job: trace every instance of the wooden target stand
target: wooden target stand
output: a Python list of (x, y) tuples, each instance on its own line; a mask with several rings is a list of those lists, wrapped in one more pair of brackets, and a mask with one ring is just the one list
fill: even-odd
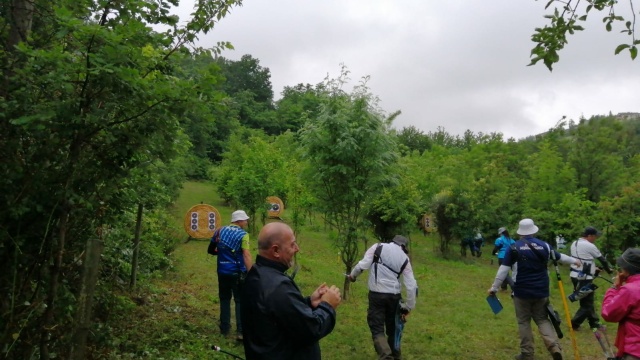
[(210, 240), (215, 230), (221, 226), (221, 217), (219, 211), (213, 206), (206, 204), (199, 204), (190, 208), (185, 215), (184, 220), (184, 228), (188, 235), (188, 237), (185, 242), (187, 242), (193, 239), (204, 240)]

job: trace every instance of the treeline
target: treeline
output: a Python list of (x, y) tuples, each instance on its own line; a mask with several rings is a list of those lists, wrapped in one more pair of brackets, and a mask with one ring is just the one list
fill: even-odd
[(570, 238), (589, 223), (605, 230), (606, 251), (613, 253), (635, 244), (638, 226), (640, 126), (638, 121), (620, 121), (610, 116), (562, 124), (546, 133), (522, 141), (504, 140), (501, 134), (450, 135), (442, 128), (426, 133), (412, 127), (397, 130), (391, 125), (399, 112), (389, 114), (380, 109), (365, 80), (348, 92), (348, 70), (317, 85), (303, 84), (287, 86), (275, 102), (268, 69), (249, 54), (234, 62), (219, 55), (232, 45), (223, 42), (206, 49), (193, 45), (199, 34), (207, 32), (240, 1), (229, 0), (198, 2), (187, 22), (171, 14), (172, 2), (129, 2), (0, 0), (0, 36), (6, 46), (1, 50), (0, 125), (0, 199), (0, 313), (0, 354), (9, 359), (88, 358), (116, 346), (117, 336), (107, 324), (114, 313), (127, 310), (122, 296), (135, 284), (171, 267), (171, 252), (183, 235), (172, 233), (170, 209), (185, 178), (215, 181), (223, 198), (257, 218), (266, 216), (265, 197), (275, 195), (286, 201), (286, 219), (300, 233), (315, 213), (323, 215), (348, 272), (367, 242), (412, 231), (424, 212), (436, 215), (443, 255), (453, 243), (478, 227), (489, 236), (500, 226), (514, 226), (523, 215), (535, 218), (546, 238), (561, 233)]

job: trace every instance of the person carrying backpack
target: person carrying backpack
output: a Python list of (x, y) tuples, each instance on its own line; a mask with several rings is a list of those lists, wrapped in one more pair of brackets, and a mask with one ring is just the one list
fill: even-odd
[(547, 308), (550, 294), (549, 287), (550, 282), (547, 267), (548, 261), (552, 258), (562, 263), (568, 264), (581, 265), (580, 260), (557, 252), (545, 242), (534, 237), (539, 230), (532, 219), (524, 219), (519, 222), (517, 233), (522, 237), (506, 252), (503, 264), (499, 268), (494, 281), (488, 292), (492, 295), (496, 293), (508, 274), (509, 270), (513, 268), (513, 299), (520, 339), (520, 354), (516, 355), (515, 360), (534, 360), (534, 341), (531, 323), (531, 319), (535, 322), (545, 345), (554, 360), (563, 360), (562, 351), (557, 334), (548, 317)]
[[(593, 227), (587, 226), (583, 232), (582, 236), (571, 245), (571, 256), (579, 259), (583, 262), (582, 266), (572, 266), (570, 275), (574, 288), (574, 293), (586, 286), (591, 286), (596, 275), (596, 266), (594, 262), (597, 259), (608, 274), (613, 273), (606, 259), (595, 244), (595, 242), (601, 233)], [(595, 310), (595, 290), (590, 293), (579, 300), (580, 307), (571, 320), (571, 325), (574, 330), (578, 330), (582, 323), (587, 320), (591, 329), (598, 329), (600, 325), (599, 317)]]
[[(498, 230), (498, 234), (500, 237), (495, 240), (494, 244), (494, 248), (492, 252), (492, 256), (497, 254), (498, 260), (498, 264), (499, 266), (503, 264), (504, 258), (507, 251), (516, 242), (510, 238), (509, 233), (505, 227), (500, 227)], [(513, 280), (507, 272), (506, 280), (501, 284), (501, 290), (507, 290), (507, 284), (513, 289)]]
[(217, 241), (217, 269), (220, 304), (220, 327), (221, 333), (225, 336), (229, 335), (231, 328), (231, 316), (230, 303), (233, 296), (235, 304), (235, 309), (237, 332), (237, 341), (243, 341), (241, 319), (241, 299), (240, 286), (248, 271), (252, 266), (249, 235), (245, 230), (248, 224), (249, 217), (244, 210), (237, 210), (232, 213), (230, 225), (222, 227), (214, 236), (218, 236)]
[[(403, 323), (406, 317), (416, 305), (417, 285), (407, 253), (408, 238), (397, 234), (390, 243), (378, 243), (369, 248), (362, 259), (347, 276), (350, 281), (354, 282), (359, 275), (366, 270), (369, 270), (368, 284), (369, 292), (368, 296), (369, 302), (367, 313), (367, 322), (371, 332), (375, 349), (380, 359), (401, 359), (400, 345), (396, 319), (398, 315)], [(400, 279), (401, 275), (406, 290), (407, 298), (405, 303), (401, 303), (401, 286)]]

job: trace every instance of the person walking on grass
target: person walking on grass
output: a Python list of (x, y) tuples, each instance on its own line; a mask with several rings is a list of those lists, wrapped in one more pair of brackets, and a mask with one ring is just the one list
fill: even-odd
[[(570, 249), (572, 257), (580, 259), (583, 262), (581, 266), (572, 265), (570, 275), (572, 283), (574, 287), (574, 293), (586, 286), (590, 286), (593, 282), (596, 271), (596, 266), (594, 262), (597, 259), (608, 274), (613, 273), (608, 263), (595, 244), (596, 240), (601, 233), (594, 228), (590, 226), (585, 228), (582, 235), (579, 239), (572, 243)], [(587, 320), (591, 329), (596, 329), (600, 327), (600, 322), (594, 306), (595, 292), (593, 291), (579, 300), (580, 307), (571, 320), (571, 325), (574, 330), (578, 330), (582, 323)]]
[(547, 269), (547, 263), (551, 257), (563, 263), (581, 265), (580, 260), (561, 254), (554, 250), (546, 243), (534, 237), (539, 230), (532, 219), (522, 219), (516, 233), (522, 237), (514, 243), (515, 248), (506, 252), (504, 260), (497, 273), (494, 282), (489, 290), (489, 294), (495, 294), (508, 275), (509, 270), (513, 268), (513, 298), (520, 340), (520, 353), (514, 357), (518, 360), (534, 360), (534, 341), (531, 323), (531, 319), (535, 322), (546, 347), (554, 360), (562, 360), (562, 350), (556, 333), (548, 317), (546, 308), (549, 301), (549, 277)]
[(339, 289), (334, 285), (329, 287), (324, 282), (308, 297), (303, 297), (297, 285), (285, 272), (292, 266), (295, 255), (299, 249), (292, 229), (284, 223), (274, 222), (266, 225), (261, 229), (258, 239), (258, 253), (255, 264), (248, 273), (243, 289), (242, 317), (245, 355), (247, 360), (321, 360), (319, 340), (332, 332), (336, 323), (336, 308), (340, 305), (341, 297)]
[(620, 268), (614, 280), (613, 286), (606, 291), (602, 306), (601, 314), (605, 321), (618, 323), (618, 329), (615, 344), (618, 350), (616, 355), (618, 359), (627, 360), (640, 360), (640, 249), (634, 248), (628, 248), (617, 260), (618, 267)]
[[(492, 252), (492, 256), (497, 254), (498, 262), (499, 266), (503, 264), (505, 255), (507, 252), (515, 242), (512, 238), (511, 240), (508, 230), (504, 227), (499, 227), (498, 232), (499, 238), (496, 239), (494, 243), (494, 248)], [(507, 290), (507, 284), (513, 289), (513, 280), (511, 276), (507, 273), (506, 279), (501, 285), (501, 290)]]
[(241, 299), (240, 286), (247, 272), (252, 266), (252, 261), (250, 251), (250, 242), (249, 235), (245, 230), (248, 224), (249, 217), (244, 210), (237, 210), (232, 213), (230, 225), (221, 228), (219, 232), (219, 237), (217, 263), (218, 286), (219, 290), (220, 306), (220, 329), (223, 336), (228, 336), (231, 330), (231, 300), (233, 296), (235, 305), (236, 328), (237, 326), (236, 339), (242, 342), (241, 306)]
[[(367, 322), (371, 332), (375, 349), (380, 359), (401, 359), (401, 354), (399, 342), (396, 347), (396, 317), (400, 316), (403, 322), (416, 303), (417, 285), (407, 253), (408, 238), (397, 234), (390, 243), (382, 243), (376, 244), (369, 248), (362, 259), (347, 276), (350, 281), (354, 282), (361, 273), (369, 269), (368, 285), (369, 291), (368, 297), (369, 305), (367, 312)], [(401, 286), (399, 278), (402, 274), (407, 296), (406, 303), (401, 305)]]

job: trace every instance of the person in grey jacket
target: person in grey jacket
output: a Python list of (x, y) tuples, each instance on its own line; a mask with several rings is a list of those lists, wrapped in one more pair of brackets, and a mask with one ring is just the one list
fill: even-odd
[[(350, 281), (354, 281), (363, 271), (369, 270), (368, 284), (369, 292), (368, 296), (369, 304), (367, 315), (367, 322), (371, 332), (375, 349), (380, 359), (401, 359), (400, 349), (395, 347), (396, 323), (397, 311), (403, 312), (401, 316), (403, 321), (416, 304), (417, 285), (407, 253), (408, 238), (397, 234), (390, 243), (383, 243), (375, 244), (367, 250), (362, 260), (356, 265), (348, 276)], [(407, 297), (406, 301), (401, 305), (401, 289), (400, 278), (402, 274)]]

